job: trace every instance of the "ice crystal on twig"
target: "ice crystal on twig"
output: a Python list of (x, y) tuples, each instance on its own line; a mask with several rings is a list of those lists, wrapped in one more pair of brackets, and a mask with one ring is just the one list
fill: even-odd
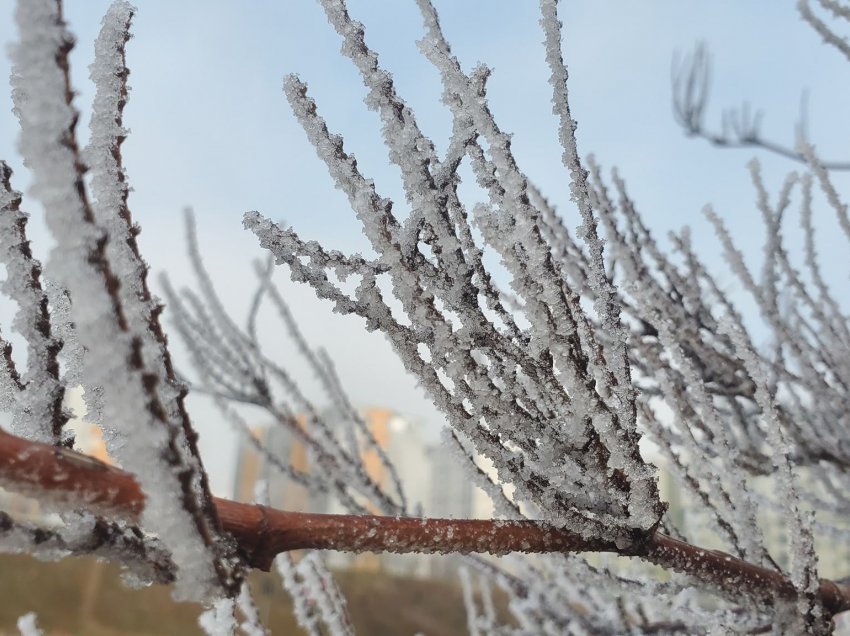
[[(178, 596), (207, 602), (199, 624), (209, 633), (265, 633), (242, 575), (243, 564), (263, 565), (251, 540), (266, 544), (270, 517), (316, 521), (302, 546), (353, 550), (513, 553), (500, 563), (469, 554), (462, 583), (470, 633), (493, 634), (785, 632), (827, 634), (833, 613), (850, 607), (847, 588), (818, 578), (817, 535), (846, 540), (850, 342), (846, 311), (818, 249), (814, 201), (822, 194), (843, 237), (850, 239), (850, 215), (829, 171), (842, 166), (823, 161), (804, 135), (793, 152), (758, 137), (759, 116), (744, 110), (728, 117), (722, 136), (704, 130), (709, 64), (702, 49), (675, 70), (676, 114), (686, 131), (722, 145), (756, 145), (800, 162), (806, 173), (789, 173), (774, 196), (757, 162), (750, 163), (755, 205), (766, 230), (759, 264), (711, 206), (704, 208), (732, 272), (759, 315), (746, 315), (695, 252), (688, 228), (669, 236), (670, 251), (650, 232), (621, 175), (578, 153), (557, 1), (539, 0), (544, 58), (549, 66), (553, 108), (573, 209), (558, 210), (524, 172), (487, 99), (488, 66), (465, 70), (445, 38), (432, 2), (417, 0), (426, 32), (418, 47), (440, 74), (453, 129), (440, 156), (342, 0), (319, 0), (366, 88), (366, 104), (380, 118), (383, 143), (401, 175), (405, 201), (389, 201), (364, 172), (296, 74), (284, 79), (285, 97), (336, 186), (345, 194), (371, 245), (372, 254), (341, 254), (251, 211), (243, 220), (272, 257), (256, 266), (257, 284), (245, 325), (233, 321), (204, 266), (193, 218), (187, 214), (189, 254), (198, 279), (195, 290), (176, 291), (163, 279), (174, 324), (187, 346), (201, 390), (271, 469), (319, 496), (330, 495), (354, 516), (328, 518), (248, 506), (262, 527), (249, 539), (222, 513), (240, 543), (238, 551), (222, 537), (217, 511), (235, 503), (212, 499), (183, 400), (187, 388), (174, 371), (138, 244), (121, 152), (128, 87), (125, 53), (133, 7), (117, 0), (105, 16), (90, 69), (96, 92), (87, 148), (78, 150), (67, 59), (72, 42), (56, 0), (28, 0), (17, 5), (21, 40), (14, 48), (12, 86), (24, 160), (35, 178), (30, 194), (44, 207), (56, 244), (43, 275), (26, 238), (27, 216), (7, 165), (0, 161), (0, 261), (8, 273), (1, 290), (18, 306), (11, 328), (24, 337), (28, 363), (20, 369), (7, 336), (0, 337), (0, 401), (18, 438), (3, 433), (1, 451), (24, 444), (26, 453), (6, 452), (3, 481), (39, 496), (62, 512), (62, 526), (48, 530), (0, 514), (0, 550), (54, 558), (83, 553), (122, 562), (134, 581), (176, 582)], [(409, 519), (419, 502), (409, 500), (398, 471), (345, 392), (329, 354), (308, 342), (273, 279), (272, 259), (344, 314), (356, 315), (385, 336), (447, 420), (445, 443), (494, 503), (499, 520)], [(352, 634), (344, 601), (318, 551), (297, 559), (285, 553), (276, 560), (302, 627), (310, 633)], [(106, 431), (109, 452), (132, 476), (47, 444), (70, 445), (62, 403), (65, 387), (83, 385), (89, 413)], [(262, 346), (260, 313), (270, 309), (318, 381), (330, 409), (323, 409)], [(267, 449), (241, 412), (255, 406), (308, 450), (308, 469)], [(831, 45), (847, 56), (847, 43), (824, 18), (847, 22), (848, 10), (832, 0), (799, 1), (800, 15)], [(137, 509), (111, 520), (69, 507), (108, 513), (115, 483), (61, 482), (82, 469), (129, 483)], [(648, 448), (690, 501), (687, 511), (666, 515)], [(645, 563), (565, 553), (592, 549), (639, 557), (672, 573), (661, 582)], [(799, 209), (803, 257), (799, 261), (788, 251), (788, 220)], [(500, 625), (490, 592), (492, 584), (504, 591), (515, 625)], [(468, 166), (484, 200), (461, 200), (461, 169)], [(763, 532), (764, 516), (783, 524), (784, 551)], [(365, 448), (389, 478), (377, 480), (362, 457)], [(704, 531), (729, 554), (696, 546)], [(33, 473), (14, 474), (16, 462), (38, 467)], [(529, 557), (531, 549), (565, 552)]]

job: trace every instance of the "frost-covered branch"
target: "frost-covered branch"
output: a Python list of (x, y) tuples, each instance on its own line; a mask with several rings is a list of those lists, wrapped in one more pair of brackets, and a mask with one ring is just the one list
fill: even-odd
[[(520, 504), (586, 538), (607, 538), (638, 552), (662, 521), (654, 475), (638, 452), (639, 429), (652, 439), (715, 532), (736, 556), (783, 577), (782, 567), (763, 541), (751, 480), (767, 474), (785, 483), (777, 510), (789, 515), (788, 535), (794, 555), (790, 566), (803, 623), (780, 608), (771, 615), (742, 611), (739, 620), (749, 625), (773, 621), (790, 629), (824, 627), (810, 587), (816, 569), (808, 524), (796, 501), (819, 502), (811, 489), (797, 490), (798, 468), (807, 469), (822, 489), (843, 481), (845, 443), (835, 425), (845, 396), (846, 319), (819, 274), (812, 235), (811, 210), (803, 210), (808, 269), (815, 275), (815, 289), (796, 272), (781, 235), (799, 180), (790, 175), (773, 205), (756, 167), (752, 170), (758, 205), (767, 231), (761, 275), (753, 274), (717, 215), (710, 213), (730, 261), (776, 340), (770, 353), (755, 348), (740, 313), (693, 250), (687, 229), (670, 237), (675, 254), (668, 255), (648, 230), (617, 171), (608, 180), (595, 160), (580, 160), (568, 100), (556, 2), (541, 1), (541, 17), (564, 158), (581, 224), (575, 241), (546, 198), (528, 182), (489, 106), (485, 86), (490, 71), (481, 65), (467, 75), (443, 35), (436, 11), (428, 0), (419, 1), (427, 33), (418, 46), (440, 72), (454, 127), (442, 162), (366, 41), (364, 27), (351, 18), (344, 1), (321, 2), (368, 91), (366, 105), (380, 116), (389, 159), (400, 167), (408, 209), (406, 218), (377, 189), (323, 118), (302, 79), (289, 75), (283, 87), (290, 105), (336, 185), (349, 199), (376, 256), (367, 270), (360, 255), (329, 259), (319, 246), (251, 211), (244, 222), (296, 282), (307, 283), (341, 313), (365, 317), (368, 328), (382, 331), (446, 417), (458, 442), (493, 461), (498, 483), (483, 481), (498, 503), (502, 485), (510, 483)], [(702, 51), (677, 76), (677, 113), (692, 135), (701, 131), (708, 89), (707, 58)], [(475, 204), (469, 217), (457, 194), (458, 168), (467, 159), (488, 202)], [(500, 255), (515, 301), (506, 304), (481, 258), (486, 249)], [(794, 157), (811, 165), (842, 224), (847, 215), (822, 165), (801, 148)], [(625, 625), (633, 625), (632, 612), (650, 611), (651, 601), (634, 610), (622, 594), (598, 606)], [(757, 142), (757, 120), (746, 116), (735, 124), (740, 139)], [(354, 292), (343, 291), (329, 274), (340, 280), (357, 277)], [(665, 519), (664, 527), (684, 538), (690, 532)], [(402, 314), (390, 310), (389, 293), (400, 303)], [(780, 288), (792, 293), (780, 301)], [(511, 504), (499, 508), (512, 516)]]
[(63, 343), (53, 333), (48, 310), (48, 298), (43, 288), (41, 275), (42, 265), (33, 257), (26, 231), (28, 215), (20, 209), (21, 197), (11, 186), (12, 171), (5, 162), (0, 161), (0, 261), (6, 268), (6, 279), (2, 286), (3, 292), (18, 304), (19, 309), (12, 325), (24, 338), (27, 344), (27, 369), (21, 376), (13, 361), (11, 344), (3, 341), (4, 360), (2, 401), (13, 414), (12, 425), (13, 430), (29, 438), (61, 444), (74, 441), (64, 437), (63, 427), (69, 418), (63, 407), (65, 388), (60, 377), (58, 355)]
[(14, 554), (28, 554), (44, 560), (56, 560), (69, 556), (90, 556), (120, 564), (124, 570), (125, 582), (141, 585), (173, 583), (175, 576), (175, 568), (168, 553), (157, 540), (145, 536), (138, 528), (84, 516), (77, 527), (54, 530), (17, 522), (4, 513), (0, 512), (0, 552)]
[[(21, 124), (21, 149), (34, 177), (32, 193), (47, 211), (47, 223), (57, 242), (51, 256), (50, 273), (69, 292), (76, 334), (85, 350), (85, 384), (104, 387), (104, 419), (126, 427), (107, 437), (111, 453), (141, 479), (148, 496), (143, 523), (164, 539), (178, 568), (179, 595), (200, 600), (217, 593), (228, 593), (238, 576), (217, 537), (217, 523), (198, 456), (191, 453), (195, 438), (187, 419), (177, 423), (172, 419), (171, 394), (165, 381), (167, 362), (152, 355), (146, 344), (156, 333), (155, 320), (140, 321), (138, 317), (151, 313), (145, 305), (144, 270), (115, 255), (115, 244), (107, 248), (111, 235), (117, 243), (127, 235), (103, 226), (103, 214), (97, 211), (107, 204), (112, 214), (121, 215), (121, 164), (95, 168), (97, 202), (92, 206), (83, 183), (83, 162), (74, 136), (77, 113), (72, 104), (67, 55), (74, 43), (62, 20), (61, 5), (54, 0), (19, 3), (15, 14), (21, 38), (12, 51), (15, 111)], [(126, 31), (133, 8), (118, 1), (104, 19), (105, 42), (99, 48), (93, 75), (113, 80), (98, 89), (123, 94), (123, 39), (113, 40), (112, 32)], [(120, 126), (120, 99), (98, 102), (94, 117)], [(100, 153), (117, 154), (119, 132), (115, 137), (101, 148)], [(117, 187), (119, 203), (104, 201), (108, 191)], [(117, 178), (117, 186), (106, 185), (110, 176)], [(100, 133), (96, 124), (93, 141), (98, 143)]]
[[(198, 282), (200, 296), (187, 289), (179, 296), (165, 276), (163, 283), (175, 327), (189, 350), (194, 368), (200, 377), (199, 388), (213, 397), (219, 409), (252, 446), (258, 446), (233, 404), (244, 404), (260, 407), (276, 426), (286, 428), (310, 452), (313, 465), (311, 472), (298, 474), (287, 458), (272, 456), (267, 449), (258, 449), (274, 469), (296, 480), (313, 492), (330, 492), (351, 512), (364, 512), (370, 505), (387, 514), (409, 514), (408, 503), (396, 469), (344, 392), (327, 356), (311, 349), (293, 318), (289, 308), (271, 280), (271, 272), (260, 269), (258, 285), (246, 329), (241, 329), (226, 311), (202, 262), (192, 214), (186, 213), (189, 252)], [(319, 379), (338, 422), (334, 422), (309, 399), (289, 372), (260, 349), (254, 322), (264, 299), (269, 301), (300, 354)], [(351, 446), (348, 437), (357, 434), (374, 453), (391, 478), (393, 493), (381, 485), (367, 472), (358, 448)], [(315, 258), (342, 259), (342, 255), (329, 254), (317, 249)], [(356, 260), (347, 262), (357, 267), (366, 265)]]
[[(767, 604), (781, 597), (796, 598), (795, 584), (782, 574), (714, 550), (706, 550), (656, 532), (637, 552), (604, 539), (587, 539), (571, 531), (545, 522), (529, 521), (426, 519), (364, 515), (335, 515), (287, 512), (258, 505), (244, 504), (216, 498), (215, 503), (224, 528), (236, 541), (243, 556), (255, 567), (268, 569), (275, 555), (281, 552), (308, 548), (355, 551), (424, 552), (487, 552), (491, 554), (588, 551), (607, 552), (640, 557), (670, 569), (688, 574), (731, 596), (743, 593)], [(0, 433), (0, 480), (3, 484), (33, 494), (39, 492), (43, 501), (58, 508), (88, 506), (100, 511), (108, 511), (131, 522), (137, 519), (145, 504), (145, 495), (132, 475), (68, 450), (54, 448)], [(834, 581), (820, 581), (815, 595), (829, 612), (836, 613), (850, 609), (850, 590)]]
[[(704, 128), (710, 65), (703, 49), (674, 70), (675, 112), (687, 132), (718, 144), (763, 147), (803, 163), (805, 174), (790, 173), (773, 194), (757, 162), (750, 163), (755, 205), (765, 227), (760, 263), (711, 206), (704, 208), (732, 273), (755, 312), (745, 312), (697, 253), (687, 227), (667, 237), (669, 248), (653, 235), (621, 175), (578, 153), (557, 1), (539, 1), (554, 113), (573, 209), (560, 209), (532, 184), (488, 100), (489, 67), (465, 69), (446, 39), (433, 3), (418, 0), (425, 33), (418, 47), (439, 73), (453, 128), (440, 156), (343, 0), (318, 0), (367, 90), (366, 104), (379, 118), (389, 160), (400, 169), (404, 202), (382, 196), (296, 74), (285, 77), (284, 92), (294, 115), (363, 226), (372, 253), (344, 255), (252, 211), (243, 220), (271, 256), (256, 268), (257, 284), (244, 325), (231, 317), (204, 265), (193, 219), (187, 216), (189, 254), (198, 279), (194, 289), (177, 291), (163, 278), (173, 320), (192, 360), (197, 390), (209, 396), (266, 466), (315, 495), (331, 495), (352, 515), (320, 515), (212, 498), (183, 399), (187, 389), (173, 368), (130, 211), (129, 184), (121, 155), (128, 76), (125, 53), (134, 8), (117, 0), (103, 21), (90, 74), (96, 90), (88, 146), (80, 152), (67, 61), (72, 42), (56, 0), (21, 0), (16, 14), (21, 40), (13, 49), (13, 99), (22, 130), (21, 148), (56, 243), (43, 275), (26, 237), (26, 215), (6, 164), (0, 163), (0, 261), (8, 274), (2, 289), (19, 307), (11, 327), (25, 337), (28, 368), (18, 368), (9, 338), (0, 337), (0, 405), (12, 413), (13, 435), (0, 432), (0, 483), (62, 513), (63, 526), (47, 530), (0, 515), (0, 548), (43, 555), (90, 554), (123, 562), (143, 580), (175, 580), (179, 596), (208, 603), (200, 624), (209, 631), (264, 633), (242, 575), (243, 567), (269, 568), (275, 556), (295, 549), (458, 553), (480, 574), (481, 603), (466, 583), (472, 633), (707, 633), (721, 629), (826, 634), (833, 614), (850, 609), (850, 590), (820, 577), (815, 544), (820, 535), (846, 542), (850, 464), (850, 320), (817, 246), (816, 198), (825, 199), (844, 238), (850, 239), (850, 214), (829, 170), (848, 167), (824, 162), (804, 137), (792, 151), (761, 139), (758, 116), (736, 111), (716, 134)], [(494, 502), (499, 519), (419, 519), (389, 454), (354, 407), (329, 355), (308, 342), (274, 281), (272, 261), (343, 314), (359, 316), (386, 338), (445, 418), (450, 449)], [(304, 627), (314, 633), (352, 633), (345, 606), (318, 553), (297, 562), (285, 554), (278, 561)], [(87, 409), (104, 430), (109, 453), (122, 468), (107, 466), (70, 450), (62, 404), (65, 387), (83, 385)], [(328, 410), (308, 395), (286, 365), (264, 349), (261, 316), (269, 308), (319, 382)], [(308, 452), (307, 468), (275, 453), (248, 425), (242, 409), (256, 408)], [(846, 42), (803, 0), (799, 12), (830, 44), (845, 52)], [(497, 625), (489, 586), (502, 588), (518, 628)], [(661, 471), (677, 483), (670, 498), (688, 498), (687, 510), (668, 511), (657, 482)], [(789, 220), (798, 213), (803, 255), (799, 259), (789, 250)], [(466, 201), (460, 178), (469, 167), (481, 200)], [(850, 16), (835, 0), (816, 0), (840, 24)], [(785, 545), (766, 534), (765, 517), (776, 523)], [(509, 554), (503, 565), (486, 561), (476, 553)], [(375, 458), (386, 481), (367, 468), (364, 451)], [(662, 582), (655, 566), (672, 575)]]

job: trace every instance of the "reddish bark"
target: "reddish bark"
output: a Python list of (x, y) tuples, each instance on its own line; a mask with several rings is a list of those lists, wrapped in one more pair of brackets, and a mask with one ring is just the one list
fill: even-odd
[[(268, 570), (275, 555), (285, 551), (300, 549), (333, 549), (347, 551), (432, 552), (487, 552), (498, 554), (513, 552), (555, 552), (588, 551), (624, 553), (616, 545), (597, 539), (586, 539), (570, 531), (541, 522), (524, 521), (429, 519), (299, 513), (213, 498), (223, 527), (236, 541), (243, 556), (252, 567)], [(144, 494), (131, 474), (76, 452), (18, 438), (0, 430), (0, 485), (31, 496), (57, 507), (84, 507), (106, 516), (136, 523), (144, 506)], [(794, 586), (783, 574), (742, 560), (722, 552), (700, 548), (657, 532), (636, 555), (665, 568), (689, 574), (727, 593), (745, 594), (768, 601), (777, 596), (794, 596)], [(818, 593), (827, 611), (834, 614), (850, 609), (850, 587), (822, 579)]]

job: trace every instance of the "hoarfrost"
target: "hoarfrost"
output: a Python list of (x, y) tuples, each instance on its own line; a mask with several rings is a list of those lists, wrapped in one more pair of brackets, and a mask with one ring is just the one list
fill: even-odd
[(201, 613), (198, 619), (198, 623), (202, 630), (209, 636), (231, 636), (236, 633), (237, 624), (237, 620), (235, 616), (235, 601), (231, 598), (223, 598), (216, 601), (212, 607)]
[[(418, 47), (440, 74), (453, 129), (443, 157), (426, 137), (343, 0), (319, 0), (366, 88), (366, 106), (378, 114), (389, 159), (399, 167), (409, 214), (401, 219), (323, 118), (300, 77), (287, 75), (283, 89), (295, 116), (361, 223), (375, 258), (329, 250), (251, 211), (243, 221), (294, 281), (307, 283), (339, 313), (359, 316), (384, 335), (448, 421), (445, 441), (505, 518), (471, 539), (451, 525), (406, 520), (421, 539), (367, 525), (349, 547), (444, 551), (459, 546), (493, 552), (533, 548), (530, 540), (501, 544), (497, 533), (515, 530), (526, 516), (539, 517), (576, 539), (570, 546), (590, 541), (688, 573), (660, 583), (638, 565), (601, 557), (592, 564), (577, 555), (511, 556), (504, 565), (469, 556), (465, 561), (481, 573), (478, 604), (468, 570), (461, 575), (471, 634), (720, 633), (724, 631), (828, 634), (830, 594), (847, 590), (819, 582), (814, 532), (846, 539), (846, 485), (850, 331), (842, 303), (827, 284), (815, 243), (814, 190), (818, 184), (844, 236), (850, 240), (850, 217), (826, 165), (805, 140), (797, 151), (809, 174), (789, 173), (773, 202), (757, 161), (749, 167), (765, 231), (762, 266), (752, 268), (718, 214), (706, 208), (733, 273), (754, 302), (771, 339), (764, 349), (755, 346), (742, 314), (695, 253), (688, 229), (669, 235), (674, 254), (666, 254), (649, 231), (616, 170), (608, 180), (595, 160), (578, 156), (556, 0), (539, 2), (558, 135), (579, 224), (574, 238), (563, 217), (523, 172), (487, 101), (488, 67), (464, 71), (443, 35), (437, 13), (429, 0), (417, 0), (426, 32)], [(53, 444), (69, 444), (61, 402), (65, 386), (83, 385), (89, 418), (103, 425), (110, 454), (137, 477), (148, 501), (139, 528), (78, 513), (63, 513), (60, 529), (37, 528), (0, 513), (0, 550), (53, 559), (83, 553), (124, 562), (130, 580), (166, 582), (177, 576), (177, 597), (203, 601), (208, 609), (198, 621), (207, 634), (264, 633), (235, 553), (224, 544), (183, 400), (186, 388), (173, 370), (138, 246), (120, 148), (128, 131), (122, 120), (128, 93), (125, 52), (133, 6), (117, 0), (105, 16), (90, 69), (96, 92), (87, 149), (78, 151), (66, 62), (72, 42), (54, 0), (26, 0), (15, 11), (22, 38), (13, 51), (13, 102), (22, 127), (21, 151), (35, 178), (31, 193), (47, 210), (47, 223), (56, 240), (44, 280), (26, 241), (26, 220), (7, 165), (0, 162), (0, 260), (9, 274), (2, 289), (19, 307), (11, 326), (27, 343), (27, 369), (18, 372), (10, 344), (1, 337), (0, 403), (13, 413), (14, 433)], [(177, 330), (185, 340), (203, 389), (268, 465), (313, 492), (330, 493), (351, 513), (377, 510), (400, 518), (415, 510), (389, 458), (345, 394), (328, 354), (309, 346), (272, 279), (272, 262), (257, 266), (258, 284), (245, 329), (229, 318), (201, 259), (193, 218), (187, 214), (189, 249), (200, 292), (166, 290)], [(344, 600), (317, 552), (297, 560), (285, 553), (275, 561), (307, 633), (352, 634)], [(256, 316), (268, 304), (323, 387), (339, 428), (307, 396), (284, 367), (264, 355)], [(316, 470), (305, 471), (263, 448), (235, 404), (258, 406), (307, 447)], [(650, 438), (699, 515), (696, 520), (664, 514), (654, 467), (641, 457), (640, 434)], [(705, 59), (697, 57), (690, 74), (678, 78), (677, 113), (695, 133), (705, 100)], [(780, 517), (787, 529), (790, 555), (787, 580), (761, 533), (757, 513)], [(805, 271), (801, 273), (785, 247), (784, 226), (799, 193)], [(847, 44), (801, 0), (799, 13), (828, 43), (847, 55)], [(494, 581), (507, 595), (518, 629), (498, 625), (489, 585)], [(466, 161), (486, 200), (468, 205), (459, 197), (460, 168)], [(708, 526), (732, 556), (689, 545), (698, 524)], [(375, 455), (390, 480), (379, 483), (361, 461), (364, 448)], [(485, 265), (485, 254), (499, 256), (509, 289)], [(771, 478), (778, 492), (761, 495), (752, 484)], [(845, 20), (848, 12), (825, 0), (821, 8)], [(494, 474), (479, 468), (478, 457), (492, 462)], [(90, 201), (84, 177), (83, 159), (90, 168)]]
[(17, 628), (21, 636), (40, 636), (43, 634), (42, 630), (37, 627), (37, 616), (33, 611), (18, 618), (17, 623)]
[[(149, 381), (160, 374), (155, 359), (146, 358), (145, 340), (151, 337), (151, 328), (141, 328), (135, 318), (138, 307), (123, 304), (129, 297), (119, 292), (123, 286), (132, 287), (142, 276), (119, 259), (116, 270), (105, 247), (109, 237), (78, 184), (82, 178), (79, 154), (74, 138), (76, 115), (66, 88), (66, 57), (72, 42), (54, 1), (20, 2), (15, 13), (21, 39), (13, 49), (13, 97), (21, 128), (21, 151), (33, 174), (32, 196), (40, 200), (47, 212), (47, 225), (57, 241), (48, 268), (55, 281), (81, 302), (72, 302), (71, 312), (81, 346), (87, 350), (84, 385), (104, 388), (103, 419), (128, 441), (112, 445), (111, 451), (124, 467), (136, 474), (148, 496), (142, 523), (166, 541), (180, 573), (175, 593), (182, 598), (207, 599), (230, 576), (213, 551), (216, 535), (204, 510), (204, 495), (194, 483), (199, 468), (186, 453), (185, 431), (169, 423), (167, 383)], [(104, 33), (127, 28), (132, 9), (119, 1), (104, 18)], [(190, 475), (189, 486), (181, 485), (181, 475)], [(161, 402), (164, 391), (167, 406)]]

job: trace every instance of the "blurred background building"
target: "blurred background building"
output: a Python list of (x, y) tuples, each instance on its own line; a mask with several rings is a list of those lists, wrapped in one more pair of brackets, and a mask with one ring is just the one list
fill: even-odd
[[(471, 473), (442, 444), (427, 446), (420, 433), (421, 427), (409, 418), (388, 408), (366, 406), (360, 413), (369, 431), (395, 468), (403, 486), (412, 513), (436, 517), (461, 518), (488, 517), (492, 516), (492, 506), (487, 495), (473, 484)], [(297, 470), (308, 472), (312, 469), (310, 453), (301, 440), (289, 428), (279, 425), (265, 425), (252, 430), (253, 436), (276, 460), (259, 452), (250, 440), (244, 439), (239, 445), (233, 496), (236, 500), (247, 502), (253, 501), (258, 482), (266, 481), (270, 506), (291, 510), (326, 513), (343, 513), (348, 512), (334, 498), (324, 494), (312, 494), (304, 487), (295, 483), (274, 467), (275, 460), (287, 463)], [(409, 555), (327, 552), (326, 559), (331, 568), (364, 571), (381, 571), (392, 574), (416, 577), (448, 577), (454, 575), (460, 558), (413, 554)], [(359, 433), (355, 437), (364, 466), (371, 478), (390, 494), (395, 493), (392, 477), (375, 450)], [(324, 419), (345, 439), (348, 434), (338, 429), (346, 423), (332, 414), (325, 414)]]

